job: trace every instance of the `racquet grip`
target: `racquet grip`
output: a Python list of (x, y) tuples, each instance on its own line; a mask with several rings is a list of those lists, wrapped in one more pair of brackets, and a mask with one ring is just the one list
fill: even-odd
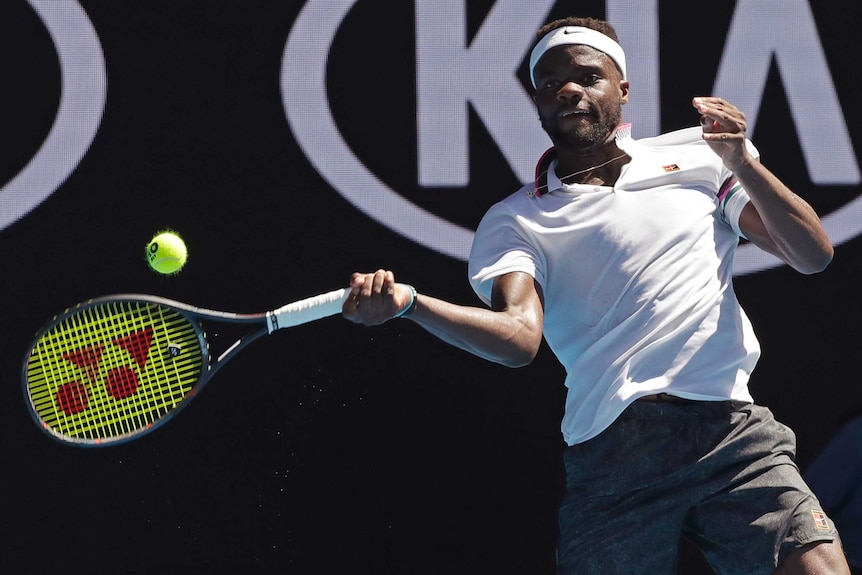
[(287, 304), (266, 314), (269, 334), (278, 329), (292, 327), (341, 313), (343, 304), (350, 292), (349, 287), (336, 290)]

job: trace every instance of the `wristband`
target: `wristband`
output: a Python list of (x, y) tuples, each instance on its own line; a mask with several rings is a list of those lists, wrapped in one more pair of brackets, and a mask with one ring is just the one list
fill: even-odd
[(417, 291), (412, 285), (408, 284), (403, 284), (410, 292), (410, 301), (407, 306), (406, 306), (393, 317), (397, 318), (409, 316), (415, 310), (417, 299)]

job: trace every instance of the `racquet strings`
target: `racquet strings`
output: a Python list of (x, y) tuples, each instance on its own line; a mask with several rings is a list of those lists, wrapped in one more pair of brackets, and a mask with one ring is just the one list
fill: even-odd
[(201, 378), (205, 351), (203, 338), (195, 324), (172, 308), (157, 303), (138, 301), (115, 301), (96, 304), (79, 309), (62, 318), (35, 341), (26, 368), (27, 391), (35, 413), (45, 429), (65, 438), (87, 443), (95, 443), (129, 435), (149, 428), (180, 405)]

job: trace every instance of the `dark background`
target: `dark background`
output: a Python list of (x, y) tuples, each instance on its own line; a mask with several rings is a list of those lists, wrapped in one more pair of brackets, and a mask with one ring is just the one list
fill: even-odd
[[(421, 291), (462, 303), (477, 303), (466, 281), (466, 264), (411, 242), (357, 211), (315, 172), (292, 137), (278, 90), (283, 46), (302, 2), (255, 0), (81, 0), (105, 52), (109, 94), (99, 133), (75, 171), (46, 202), (1, 231), (0, 448), (5, 479), (0, 508), (0, 566), (7, 572), (176, 573), (553, 573), (555, 509), (562, 483), (559, 428), (564, 393), (561, 368), (545, 347), (531, 366), (515, 370), (495, 366), (439, 342), (407, 320), (364, 329), (336, 317), (275, 334), (256, 343), (228, 365), (187, 410), (164, 427), (135, 442), (91, 451), (58, 444), (37, 430), (27, 411), (19, 382), (23, 355), (36, 331), (57, 312), (94, 296), (125, 292), (150, 293), (214, 309), (256, 312), (345, 285), (352, 271), (390, 268)], [(858, 387), (860, 240), (856, 238), (837, 246), (834, 263), (822, 274), (805, 278), (783, 267), (737, 278), (736, 287), (765, 351), (750, 386), (755, 397), (798, 433), (800, 466), (806, 466), (845, 420), (862, 408)], [(415, 124), (410, 122), (413, 88), (367, 72), (382, 36), (412, 42), (412, 3), (358, 0), (329, 56), (331, 105), (346, 138), (380, 178), (406, 189), (415, 185)], [(42, 22), (25, 0), (4, 0), (0, 13), (0, 61), (5, 79), (0, 101), (0, 185), (9, 181), (28, 163), (51, 128), (61, 88), (58, 58)], [(717, 7), (709, 27), (682, 0), (662, 3), (662, 70), (687, 70), (662, 76), (663, 130), (690, 125), (688, 99), (710, 89), (734, 2)], [(766, 163), (824, 214), (857, 197), (859, 186), (818, 189), (807, 178), (780, 80), (773, 72), (754, 138)], [(852, 138), (862, 135), (856, 19), (837, 1), (812, 6)], [(177, 276), (162, 277), (148, 270), (142, 250), (152, 234), (167, 227), (182, 233), (191, 253), (187, 267)], [(472, 227), (493, 198), (452, 189), (435, 196), (429, 208)], [(475, 122), (476, 172), (504, 169)], [(680, 573), (706, 572), (693, 551), (685, 549)], [(493, 2), (469, 2), (471, 25), (479, 26)], [(602, 2), (584, 2), (580, 14), (604, 17)], [(554, 16), (575, 10), (560, 1)]]

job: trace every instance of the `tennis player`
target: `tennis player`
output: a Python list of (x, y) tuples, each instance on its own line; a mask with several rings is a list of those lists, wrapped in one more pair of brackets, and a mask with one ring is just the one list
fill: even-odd
[(815, 211), (764, 166), (746, 134), (746, 117), (734, 106), (718, 97), (695, 97), (692, 103), (701, 125), (652, 138), (634, 140), (621, 114), (630, 97), (625, 55), (612, 26), (601, 20), (571, 18), (550, 23), (540, 30), (529, 60), (535, 106), (553, 147), (539, 162), (538, 178), (489, 209), (477, 229), (469, 263), (469, 279), (478, 296), (490, 309), (454, 305), (397, 282), (391, 270), (354, 274), (344, 316), (368, 326), (405, 316), (441, 339), (484, 358), (509, 366), (524, 366), (535, 357), (543, 336), (566, 369), (567, 396), (562, 426), (568, 487), (559, 514), (558, 573), (563, 574), (675, 574), (680, 534), (695, 542), (717, 574), (849, 574), (837, 532), (797, 470), (794, 433), (753, 401), (747, 384), (760, 354), (759, 344), (732, 287), (734, 249), (743, 237), (805, 275), (822, 271), (830, 262), (834, 251)]

